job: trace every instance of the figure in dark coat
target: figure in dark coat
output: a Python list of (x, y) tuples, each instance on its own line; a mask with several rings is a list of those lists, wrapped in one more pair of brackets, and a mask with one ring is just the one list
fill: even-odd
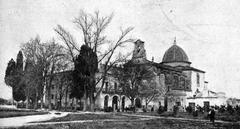
[(210, 121), (214, 124), (215, 118), (215, 112), (213, 108), (211, 108), (209, 114)]

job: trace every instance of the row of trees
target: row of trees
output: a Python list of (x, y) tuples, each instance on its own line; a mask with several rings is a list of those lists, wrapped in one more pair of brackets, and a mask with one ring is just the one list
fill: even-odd
[[(73, 68), (73, 84), (71, 88), (71, 97), (78, 99), (84, 97), (85, 103), (84, 110), (94, 110), (95, 101), (101, 92), (105, 83), (109, 71), (113, 66), (126, 59), (126, 56), (117, 53), (117, 49), (124, 46), (125, 43), (133, 42), (133, 39), (127, 38), (129, 34), (133, 29), (132, 26), (121, 31), (120, 35), (114, 40), (108, 39), (104, 32), (110, 23), (113, 17), (113, 14), (106, 16), (101, 16), (97, 10), (93, 15), (80, 10), (79, 16), (75, 18), (73, 23), (79, 28), (81, 35), (82, 33), (83, 42), (79, 43), (76, 42), (70, 32), (69, 32), (60, 25), (59, 25), (54, 29), (62, 41), (65, 45), (61, 45), (52, 40), (45, 43), (41, 42), (38, 36), (26, 43), (22, 44), (21, 49), (17, 57), (16, 63), (13, 59), (9, 61), (5, 76), (5, 83), (13, 88), (13, 98), (17, 101), (25, 101), (26, 99), (28, 109), (29, 103), (34, 103), (34, 107), (37, 108), (38, 101), (41, 101), (41, 107), (43, 107), (43, 98), (44, 94), (47, 94), (49, 103), (51, 100), (51, 87), (54, 77), (54, 73)], [(96, 74), (98, 71), (98, 67), (101, 62), (104, 66), (100, 77), (96, 79)], [(90, 106), (86, 105), (87, 101), (90, 101)], [(51, 104), (49, 104), (47, 108), (52, 109)], [(100, 89), (95, 87), (100, 84)], [(25, 61), (22, 59), (24, 54)]]
[[(29, 42), (22, 44), (21, 49), (18, 53), (16, 63), (12, 58), (9, 62), (6, 70), (5, 79), (6, 84), (12, 87), (13, 91), (13, 99), (17, 101), (25, 101), (26, 99), (27, 104), (27, 108), (29, 107), (29, 103), (34, 103), (34, 107), (37, 108), (39, 100), (41, 101), (41, 107), (43, 107), (43, 98), (44, 94), (47, 94), (49, 100), (51, 100), (50, 96), (51, 90), (51, 85), (53, 77), (53, 73), (65, 70), (69, 67), (70, 62), (68, 60), (68, 56), (65, 52), (64, 47), (58, 44), (53, 40), (42, 44), (38, 35), (35, 39), (31, 39)], [(25, 57), (25, 61), (23, 58), (23, 52)], [(49, 103), (49, 107), (51, 110), (51, 106)]]

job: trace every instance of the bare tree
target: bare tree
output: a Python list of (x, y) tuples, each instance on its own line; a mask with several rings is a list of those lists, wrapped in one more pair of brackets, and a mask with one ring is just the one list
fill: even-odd
[[(96, 79), (96, 73), (93, 73), (92, 79), (93, 79), (95, 83), (91, 86), (95, 87), (101, 83), (99, 89), (98, 87), (98, 91), (93, 91), (97, 94), (91, 93), (93, 94), (89, 96), (91, 106), (91, 110), (93, 110), (95, 103), (96, 98), (98, 97), (102, 90), (105, 83), (106, 77), (108, 72), (114, 65), (122, 60), (122, 58), (113, 58), (115, 53), (116, 53), (117, 48), (122, 47), (125, 43), (132, 42), (133, 42), (133, 39), (129, 38), (127, 38), (127, 36), (133, 29), (134, 28), (130, 27), (124, 30), (121, 30), (121, 34), (117, 39), (116, 41), (107, 40), (107, 36), (104, 35), (104, 32), (110, 23), (113, 17), (113, 14), (104, 17), (100, 16), (99, 11), (96, 11), (93, 15), (85, 12), (81, 10), (79, 14), (79, 16), (74, 19), (74, 23), (76, 24), (83, 36), (83, 38), (84, 44), (91, 48), (97, 55), (98, 57), (98, 66), (101, 62), (103, 65), (102, 74), (100, 78)], [(80, 51), (80, 44), (77, 44), (70, 33), (63, 28), (62, 26), (58, 25), (55, 29), (56, 32), (67, 46), (69, 54), (72, 56), (72, 60), (73, 62), (77, 54), (73, 54)], [(108, 50), (101, 49), (102, 46), (108, 46)], [(84, 98), (87, 99), (87, 96)], [(95, 89), (97, 88), (92, 88)]]
[(145, 100), (145, 106), (147, 107), (150, 102), (155, 99), (161, 95), (160, 89), (158, 89), (157, 84), (157, 83), (154, 77), (152, 78), (147, 80), (143, 80), (139, 89), (139, 93), (140, 97), (144, 98)]
[[(55, 43), (55, 41), (53, 40), (49, 42), (45, 43), (41, 43), (39, 37), (34, 38), (36, 39), (32, 39), (28, 42), (22, 45), (21, 47), (26, 58), (26, 65), (28, 62), (28, 69), (27, 67), (24, 73), (25, 73), (26, 78), (25, 80), (29, 87), (34, 87), (35, 89), (35, 108), (37, 108), (38, 99), (42, 100), (41, 101), (41, 107), (42, 109), (43, 105), (44, 88), (46, 85), (46, 91), (50, 99), (49, 94), (51, 89), (49, 83), (47, 83), (47, 77), (55, 71), (55, 69), (57, 61), (64, 57), (65, 54), (63, 52), (63, 47)], [(26, 88), (27, 92), (27, 94), (29, 94), (29, 90), (30, 89)]]
[(45, 66), (44, 75), (44, 81), (46, 84), (46, 93), (48, 97), (47, 97), (49, 104), (48, 102), (48, 107), (51, 111), (52, 107), (51, 106), (51, 87), (53, 80), (55, 71), (56, 72), (61, 72), (69, 69), (69, 67), (71, 64), (68, 57), (68, 54), (66, 54), (65, 48), (62, 46), (58, 44), (56, 44), (54, 40), (50, 42), (49, 42), (46, 44), (45, 45), (46, 50), (47, 51), (43, 52), (43, 56), (44, 54), (49, 55), (51, 55), (49, 59), (48, 57), (45, 61), (49, 63)]

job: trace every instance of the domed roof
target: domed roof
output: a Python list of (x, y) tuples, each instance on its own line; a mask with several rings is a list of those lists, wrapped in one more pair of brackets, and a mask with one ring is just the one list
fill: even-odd
[(174, 41), (174, 45), (171, 46), (165, 53), (163, 57), (163, 58), (162, 62), (166, 63), (173, 62), (183, 62), (190, 63), (187, 55), (183, 49), (177, 45), (176, 46), (176, 41)]

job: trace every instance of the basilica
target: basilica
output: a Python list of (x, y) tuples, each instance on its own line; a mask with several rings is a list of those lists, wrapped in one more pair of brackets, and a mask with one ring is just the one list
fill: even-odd
[[(156, 83), (156, 87), (155, 88), (161, 91), (161, 95), (151, 101), (146, 108), (153, 108), (157, 109), (160, 105), (165, 107), (166, 111), (173, 111), (173, 106), (179, 106), (181, 111), (185, 111), (186, 107), (190, 106), (194, 107), (198, 105), (201, 106), (223, 105), (226, 104), (226, 98), (224, 92), (215, 92), (208, 89), (208, 83), (205, 79), (205, 71), (191, 66), (192, 63), (185, 52), (177, 43), (176, 39), (175, 39), (169, 49), (166, 50), (162, 58), (162, 62), (154, 62), (154, 59), (150, 60), (146, 59), (146, 51), (144, 47), (144, 42), (140, 40), (136, 40), (134, 43), (134, 47), (132, 57), (129, 61), (135, 64), (151, 67), (151, 70), (154, 74), (154, 79)], [(105, 85), (101, 93), (96, 100), (95, 106), (99, 108), (103, 109), (107, 107), (122, 111), (126, 108), (131, 106), (131, 102), (129, 98), (125, 95), (119, 86), (120, 84), (110, 73), (106, 80)], [(138, 95), (134, 100), (135, 107), (140, 108), (144, 107), (147, 100)], [(58, 103), (57, 98), (59, 98), (56, 90), (58, 86), (53, 86), (51, 97), (52, 99), (50, 103), (55, 106)], [(61, 97), (66, 101), (60, 103), (63, 104), (71, 105), (75, 102), (71, 99), (70, 99), (68, 94)], [(101, 65), (100, 69), (98, 74), (101, 74)], [(49, 103), (47, 99), (45, 99), (45, 103)]]
[[(144, 41), (138, 40), (133, 44), (135, 44), (131, 61), (136, 64), (151, 66), (153, 71), (155, 74), (157, 88), (164, 91), (162, 95), (152, 101), (148, 106), (158, 108), (160, 105), (165, 107), (167, 111), (172, 111), (174, 105), (178, 105), (183, 112), (188, 105), (194, 107), (198, 105), (201, 106), (207, 106), (222, 105), (226, 104), (226, 98), (224, 92), (215, 92), (208, 89), (208, 83), (205, 79), (205, 71), (191, 66), (192, 63), (185, 52), (181, 47), (177, 45), (177, 42), (175, 38), (171, 47), (166, 51), (162, 59), (162, 62), (156, 62), (152, 59), (151, 61), (146, 58), (146, 51), (144, 47)], [(131, 105), (130, 101), (127, 97), (122, 94), (116, 94), (116, 92), (109, 93), (104, 91), (99, 97), (97, 102), (100, 107), (112, 106), (116, 105), (116, 108), (123, 108)], [(109, 82), (106, 83), (106, 88), (113, 87), (112, 90), (118, 90), (117, 88), (118, 82), (113, 79), (114, 78), (109, 77)], [(136, 103), (141, 103), (143, 106), (145, 102), (144, 98), (136, 97), (135, 100), (135, 105), (140, 105)]]

